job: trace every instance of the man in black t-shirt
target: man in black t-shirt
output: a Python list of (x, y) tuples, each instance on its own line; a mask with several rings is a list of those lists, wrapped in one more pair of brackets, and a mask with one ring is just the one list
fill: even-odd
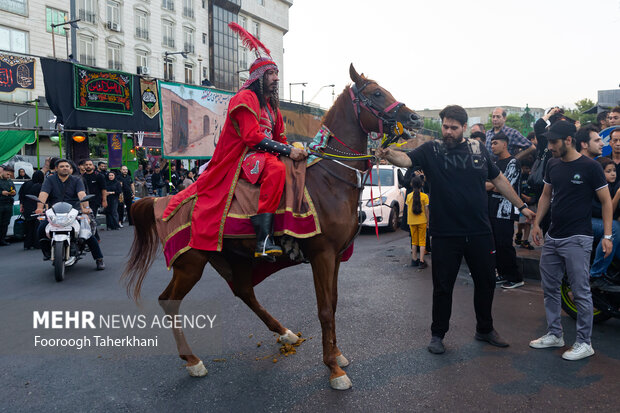
[(433, 253), (432, 266), (433, 287), (432, 336), (428, 349), (431, 353), (439, 354), (444, 352), (443, 338), (448, 330), (452, 304), (452, 293), (461, 262), (464, 256), (474, 281), (474, 303), (477, 322), (475, 338), (499, 347), (509, 346), (494, 329), (491, 311), (495, 285), (494, 248), (488, 211), (488, 200), (484, 182), (490, 179), (497, 189), (502, 194), (530, 219), (535, 215), (521, 200), (508, 181), (491, 160), (490, 155), (484, 146), (477, 141), (463, 138), (463, 133), (467, 123), (467, 113), (462, 107), (454, 105), (444, 108), (441, 112), (443, 141), (429, 141), (408, 153), (379, 148), (375, 154), (400, 167), (421, 167), (430, 186), (430, 229)]
[[(80, 203), (80, 199), (86, 196), (84, 184), (82, 180), (79, 176), (71, 175), (71, 164), (65, 159), (59, 159), (56, 164), (57, 173), (46, 178), (44, 181), (39, 194), (39, 202), (35, 212), (39, 214), (43, 213), (45, 204), (52, 206), (58, 202), (65, 202), (70, 204), (83, 213), (90, 213), (89, 201)], [(51, 253), (51, 244), (45, 230), (48, 223), (47, 219), (40, 222), (38, 230), (41, 249), (44, 255), (44, 259), (50, 259)], [(103, 260), (103, 255), (98, 242), (93, 234), (86, 242), (96, 263), (97, 270), (102, 270), (105, 268)]]
[(607, 257), (612, 252), (612, 202), (602, 167), (599, 163), (580, 154), (576, 149), (575, 126), (568, 121), (560, 120), (553, 124), (545, 135), (548, 142), (548, 147), (553, 156), (549, 161), (545, 173), (543, 191), (538, 204), (538, 213), (532, 231), (534, 242), (539, 246), (542, 242), (541, 220), (550, 208), (551, 224), (545, 238), (540, 260), (540, 271), (548, 329), (547, 334), (529, 343), (532, 348), (564, 347), (564, 343), (561, 320), (561, 283), (566, 271), (577, 308), (577, 335), (575, 344), (561, 356), (567, 360), (578, 360), (595, 354), (591, 344), (591, 335), (593, 322), (593, 306), (589, 280), (589, 268), (593, 237), (591, 220), (592, 210), (592, 200), (595, 194), (601, 200), (604, 229), (602, 247)]
[[(489, 196), (489, 215), (495, 243), (496, 253), (497, 283), (502, 284), (502, 288), (509, 289), (517, 288), (524, 285), (523, 278), (517, 264), (516, 253), (513, 245), (514, 223), (518, 218), (519, 214), (515, 211), (515, 207), (505, 197), (500, 194), (491, 182), (487, 182), (486, 186)], [(520, 194), (520, 188), (521, 166), (519, 161), (508, 152), (508, 137), (501, 132), (491, 137), (491, 150), (498, 158), (496, 165), (508, 180), (517, 194)]]
[(96, 172), (93, 161), (87, 158), (84, 163), (84, 167), (86, 171), (83, 176), (86, 185), (87, 193), (95, 195), (95, 197), (89, 203), (94, 214), (96, 215), (100, 206), (107, 209), (107, 193), (105, 187), (105, 176)]

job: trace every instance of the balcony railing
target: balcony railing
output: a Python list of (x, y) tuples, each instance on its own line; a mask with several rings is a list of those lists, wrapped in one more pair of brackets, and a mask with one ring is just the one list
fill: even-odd
[(149, 38), (149, 33), (148, 29), (144, 29), (142, 28), (136, 27), (136, 32), (135, 36), (138, 38), (146, 40), (150, 39)]
[(162, 8), (167, 9), (165, 10), (173, 11), (175, 10), (174, 6), (174, 2), (171, 0), (162, 0)]
[(175, 47), (175, 43), (174, 38), (166, 37), (164, 35), (163, 40), (163, 45), (169, 47), (173, 48)]
[(87, 55), (83, 54), (80, 54), (79, 57), (79, 62), (86, 65), (92, 66), (96, 66), (96, 60), (94, 56)]
[(108, 68), (112, 70), (122, 70), (122, 63), (118, 61), (112, 60), (108, 60)]
[(95, 23), (96, 15), (95, 13), (85, 9), (79, 9), (78, 15), (81, 20), (84, 21), (91, 23)]
[(195, 48), (194, 44), (190, 43), (185, 43), (184, 46), (184, 51), (189, 53), (193, 53), (195, 52)]
[(193, 8), (184, 7), (183, 10), (183, 17), (189, 18), (193, 19), (195, 17), (194, 10)]

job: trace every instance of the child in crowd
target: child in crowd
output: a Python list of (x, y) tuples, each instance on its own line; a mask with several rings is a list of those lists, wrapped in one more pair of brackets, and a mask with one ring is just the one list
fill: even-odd
[[(423, 269), (428, 267), (424, 260), (426, 245), (426, 231), (428, 223), (429, 209), (429, 199), (428, 195), (422, 192), (423, 182), (419, 176), (414, 176), (411, 180), (411, 185), (414, 191), (408, 195), (406, 199), (407, 211), (407, 221), (410, 228), (412, 242), (411, 253), (411, 266)], [(420, 259), (417, 258), (417, 247), (420, 246)]]
[[(529, 175), (531, 171), (532, 161), (524, 159), (522, 164), (521, 191), (521, 199), (528, 204), (529, 209), (535, 212), (537, 199), (536, 191), (527, 183)], [(520, 214), (517, 226), (517, 232), (515, 238), (515, 244), (520, 246), (525, 249), (532, 250), (535, 248), (529, 243), (529, 237), (531, 228), (531, 224), (526, 222), (526, 218), (524, 215)]]

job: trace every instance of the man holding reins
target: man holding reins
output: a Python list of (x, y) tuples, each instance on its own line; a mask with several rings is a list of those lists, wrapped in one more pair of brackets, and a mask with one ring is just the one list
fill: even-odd
[(448, 330), (452, 307), (452, 292), (463, 256), (470, 270), (474, 283), (474, 304), (477, 322), (475, 339), (503, 348), (509, 346), (494, 329), (491, 311), (495, 285), (495, 248), (489, 220), (487, 195), (484, 183), (489, 179), (498, 191), (527, 217), (531, 220), (535, 215), (520, 198), (492, 160), (484, 145), (474, 139), (465, 139), (463, 135), (468, 119), (467, 113), (462, 107), (454, 105), (445, 107), (441, 112), (443, 140), (430, 141), (407, 153), (388, 149), (378, 149), (375, 154), (397, 166), (421, 168), (430, 184), (430, 231), (432, 238), (433, 261), (432, 270), (433, 283), (432, 338), (428, 348), (431, 353), (440, 354), (445, 352), (443, 339)]

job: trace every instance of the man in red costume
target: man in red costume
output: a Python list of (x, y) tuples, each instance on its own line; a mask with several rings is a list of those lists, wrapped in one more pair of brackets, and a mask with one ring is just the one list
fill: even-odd
[(192, 230), (190, 246), (197, 249), (218, 251), (222, 249), (224, 225), (238, 178), (242, 178), (261, 186), (257, 214), (250, 218), (258, 239), (254, 257), (278, 256), (282, 254), (282, 249), (273, 242), (272, 229), (274, 214), (280, 202), (285, 182), (285, 167), (279, 156), (287, 156), (297, 161), (307, 158), (306, 151), (288, 145), (285, 134), (285, 128), (279, 108), (278, 91), (278, 67), (270, 57), (260, 57), (250, 66), (250, 76), (237, 94), (231, 98), (225, 122), (217, 146), (206, 170), (195, 183), (175, 196), (168, 205), (164, 213), (164, 221), (183, 203), (197, 198), (192, 217)]

